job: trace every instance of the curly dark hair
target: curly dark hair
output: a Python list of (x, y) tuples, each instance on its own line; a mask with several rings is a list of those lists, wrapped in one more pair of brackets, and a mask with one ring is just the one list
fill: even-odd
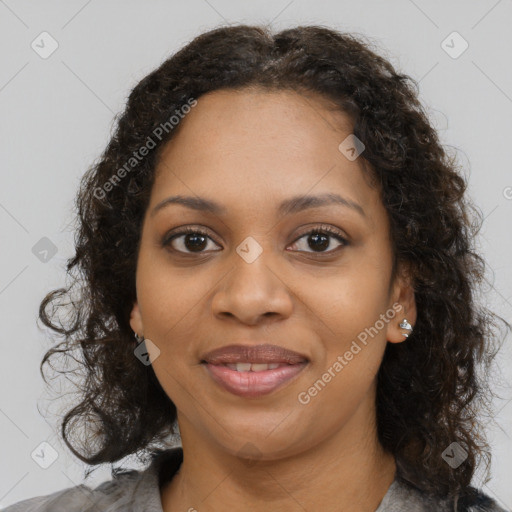
[[(161, 130), (171, 116), (192, 100), (214, 90), (255, 87), (270, 91), (285, 90), (321, 95), (353, 121), (353, 132), (366, 146), (361, 160), (379, 191), (389, 217), (394, 260), (393, 277), (398, 268), (407, 268), (413, 281), (418, 314), (413, 334), (404, 343), (388, 344), (378, 374), (376, 406), (379, 442), (394, 455), (401, 477), (427, 493), (450, 495), (468, 487), (481, 460), (489, 469), (490, 451), (478, 415), (491, 411), (489, 377), (491, 362), (500, 348), (496, 327), (503, 319), (477, 303), (477, 293), (485, 277), (485, 262), (472, 245), (481, 225), (481, 214), (465, 195), (467, 183), (454, 157), (443, 147), (418, 97), (418, 83), (407, 75), (398, 73), (365, 36), (343, 33), (321, 26), (299, 26), (273, 34), (268, 26), (223, 26), (201, 34), (142, 79), (133, 89), (103, 155), (84, 174), (76, 200), (78, 223), (75, 240), (76, 254), (67, 261), (68, 286), (49, 292), (40, 304), (39, 316), (43, 323), (65, 339), (45, 353), (40, 369), (46, 383), (43, 366), (54, 353), (69, 356), (77, 349), (79, 358), (73, 358), (84, 372), (79, 384), (80, 402), (65, 414), (61, 424), (61, 436), (74, 455), (91, 466), (115, 462), (133, 453), (141, 457), (164, 446), (169, 435), (177, 435), (176, 408), (158, 382), (151, 365), (144, 365), (133, 355), (137, 343), (128, 319), (136, 297), (135, 275), (142, 225), (162, 148), (180, 128)], [(467, 460), (454, 470), (442, 458), (443, 451), (455, 441), (467, 450)], [(130, 160), (151, 137), (156, 146), (135, 164)], [(66, 307), (67, 317), (58, 314), (60, 308)], [(79, 427), (86, 433), (79, 439)], [(129, 160), (133, 168), (125, 170)]]

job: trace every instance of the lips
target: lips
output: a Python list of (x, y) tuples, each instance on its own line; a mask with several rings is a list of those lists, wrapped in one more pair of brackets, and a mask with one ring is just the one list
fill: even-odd
[(307, 362), (308, 358), (303, 355), (276, 345), (265, 344), (251, 346), (245, 345), (230, 345), (216, 349), (202, 356), (202, 360), (207, 363), (216, 365), (221, 364), (252, 363), (258, 364), (297, 364)]
[(254, 346), (232, 345), (216, 349), (202, 356), (202, 362), (207, 370), (209, 376), (224, 389), (235, 395), (248, 398), (254, 398), (266, 395), (282, 387), (302, 372), (309, 362), (308, 358), (302, 354), (274, 345), (263, 344)]

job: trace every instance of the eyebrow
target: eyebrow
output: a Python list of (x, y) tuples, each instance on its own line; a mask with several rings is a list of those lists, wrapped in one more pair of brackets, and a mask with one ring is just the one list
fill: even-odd
[[(295, 196), (285, 200), (278, 206), (278, 211), (279, 215), (290, 215), (308, 209), (336, 204), (350, 208), (358, 212), (361, 216), (366, 217), (366, 214), (362, 206), (355, 202), (333, 193), (326, 193), (314, 196), (309, 195), (303, 196)], [(151, 217), (168, 205), (175, 204), (181, 205), (197, 211), (206, 212), (216, 215), (226, 214), (226, 210), (223, 206), (211, 200), (199, 197), (183, 196), (171, 196), (163, 200), (155, 206), (151, 212)]]

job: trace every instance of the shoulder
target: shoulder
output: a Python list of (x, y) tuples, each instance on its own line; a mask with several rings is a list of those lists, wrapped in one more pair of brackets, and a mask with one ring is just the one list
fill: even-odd
[(179, 467), (183, 459), (182, 448), (163, 449), (153, 451), (151, 464), (145, 470), (118, 470), (113, 478), (102, 483), (93, 489), (83, 484), (58, 491), (47, 495), (35, 497), (18, 502), (0, 512), (129, 512), (143, 510), (150, 512), (161, 512), (160, 484), (173, 476)]
[(498, 505), (495, 500), (486, 494), (481, 490), (471, 487), (470, 487), (460, 495), (457, 502), (457, 512), (507, 512), (506, 510)]
[(35, 497), (21, 501), (10, 506), (3, 510), (3, 512), (94, 512), (110, 510), (114, 511), (119, 509), (120, 501), (122, 497), (130, 493), (130, 489), (133, 488), (134, 484), (140, 477), (140, 473), (135, 471), (124, 474), (120, 474), (113, 479), (105, 482), (93, 489), (84, 484), (64, 489), (47, 495)]
[(480, 490), (470, 487), (463, 490), (454, 498), (445, 498), (425, 493), (407, 481), (397, 478), (393, 483), (385, 497), (376, 512), (431, 512), (434, 510), (437, 512), (512, 512), (501, 507), (489, 496)]

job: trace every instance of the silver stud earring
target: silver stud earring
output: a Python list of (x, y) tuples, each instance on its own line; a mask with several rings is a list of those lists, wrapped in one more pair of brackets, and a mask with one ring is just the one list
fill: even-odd
[(405, 317), (399, 325), (400, 328), (403, 329), (410, 331), (409, 333), (403, 333), (403, 336), (407, 338), (411, 333), (412, 333), (413, 329), (412, 325), (410, 324), (406, 318)]
[(142, 343), (140, 342), (144, 341), (144, 337), (143, 336), (139, 336), (139, 334), (135, 332), (134, 331), (134, 335), (138, 343)]

